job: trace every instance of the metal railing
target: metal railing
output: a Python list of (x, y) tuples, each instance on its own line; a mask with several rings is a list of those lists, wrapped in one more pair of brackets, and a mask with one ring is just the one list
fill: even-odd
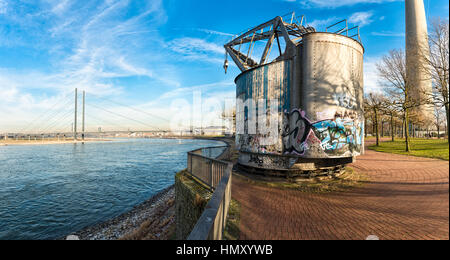
[[(348, 28), (348, 23), (347, 19), (344, 19), (334, 24), (327, 27), (325, 31), (328, 32), (328, 29), (335, 27), (338, 25), (343, 23), (344, 21), (345, 23), (345, 27), (342, 28), (337, 31), (336, 31), (332, 33), (339, 34), (343, 34), (345, 31), (345, 35), (351, 38), (358, 37), (355, 39), (359, 41), (360, 42), (361, 42), (359, 26), (355, 26), (351, 28)], [(349, 32), (355, 30), (356, 30), (356, 33), (352, 35), (349, 36)]]
[(229, 159), (229, 146), (221, 146), (219, 147), (211, 147), (203, 148), (188, 152), (188, 157), (187, 168), (188, 172), (201, 182), (207, 186), (213, 191), (216, 187), (224, 175), (227, 167), (229, 163), (218, 159)]
[(227, 146), (220, 147), (211, 147), (195, 150), (188, 153), (188, 172), (198, 180), (209, 187), (214, 192), (204, 211), (198, 220), (196, 224), (188, 237), (188, 240), (221, 240), (225, 226), (231, 197), (232, 163), (220, 160), (218, 159), (229, 159), (231, 147)]
[(188, 240), (221, 240), (224, 229), (225, 229), (229, 206), (231, 199), (232, 166), (232, 163), (229, 163), (224, 175), (217, 186), (210, 200), (206, 206), (204, 211), (197, 222), (192, 231), (188, 237)]

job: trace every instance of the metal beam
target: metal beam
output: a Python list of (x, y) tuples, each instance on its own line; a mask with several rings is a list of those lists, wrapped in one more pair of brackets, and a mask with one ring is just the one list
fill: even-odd
[(239, 58), (234, 52), (236, 50), (232, 50), (231, 47), (227, 46), (224, 46), (226, 50), (235, 63), (241, 71), (245, 71), (246, 69), (242, 62)]
[(267, 43), (263, 52), (263, 54), (260, 61), (260, 64), (264, 64), (267, 57), (268, 52), (273, 43), (273, 41), (275, 37), (275, 33), (273, 30), (272, 33)]

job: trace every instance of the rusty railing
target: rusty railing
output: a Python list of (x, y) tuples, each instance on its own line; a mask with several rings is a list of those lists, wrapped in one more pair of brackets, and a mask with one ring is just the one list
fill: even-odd
[(225, 160), (230, 158), (231, 148), (228, 146), (223, 146), (219, 147), (211, 147), (195, 150), (188, 153), (188, 172), (212, 191), (214, 192), (204, 211), (188, 237), (188, 240), (221, 240), (227, 217), (231, 197), (232, 163), (220, 160), (221, 159)]

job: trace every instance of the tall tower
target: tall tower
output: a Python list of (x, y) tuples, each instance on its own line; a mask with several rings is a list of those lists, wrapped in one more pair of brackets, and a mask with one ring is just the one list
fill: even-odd
[[(427, 60), (429, 57), (429, 51), (427, 25), (425, 11), (423, 0), (405, 0), (406, 36), (406, 71), (410, 86), (410, 95), (418, 100), (423, 101), (426, 97), (426, 93), (431, 93), (432, 89), (431, 75), (427, 69)], [(424, 105), (414, 110), (424, 119), (429, 119), (433, 118), (433, 110), (431, 105)]]
[(74, 105), (75, 103), (74, 111), (74, 115), (73, 132), (74, 140), (77, 141), (77, 88), (75, 88), (75, 98)]

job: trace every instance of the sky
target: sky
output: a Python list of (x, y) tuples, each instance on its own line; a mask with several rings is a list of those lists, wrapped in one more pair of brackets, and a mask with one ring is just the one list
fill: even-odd
[[(361, 39), (365, 49), (364, 60), (365, 92), (378, 91), (376, 64), (391, 49), (404, 48), (404, 2), (393, 0), (270, 0), (258, 1), (231, 0), (223, 1), (201, 0), (93, 0), (89, 1), (65, 0), (0, 0), (0, 132), (31, 131), (69, 131), (73, 120), (73, 90), (86, 91), (87, 129), (102, 127), (129, 129), (165, 129), (174, 125), (173, 121), (181, 120), (180, 126), (190, 122), (190, 110), (201, 109), (202, 115), (210, 120), (193, 118), (194, 124), (218, 124), (214, 121), (224, 99), (234, 102), (235, 97), (234, 79), (241, 71), (232, 64), (225, 75), (223, 68), (224, 56), (223, 46), (235, 34), (276, 17), (295, 11), (297, 15), (305, 15), (307, 23), (322, 32), (326, 26), (343, 19), (348, 19), (349, 23), (360, 26)], [(424, 0), (428, 20), (439, 17), (448, 19), (448, 0)]]

